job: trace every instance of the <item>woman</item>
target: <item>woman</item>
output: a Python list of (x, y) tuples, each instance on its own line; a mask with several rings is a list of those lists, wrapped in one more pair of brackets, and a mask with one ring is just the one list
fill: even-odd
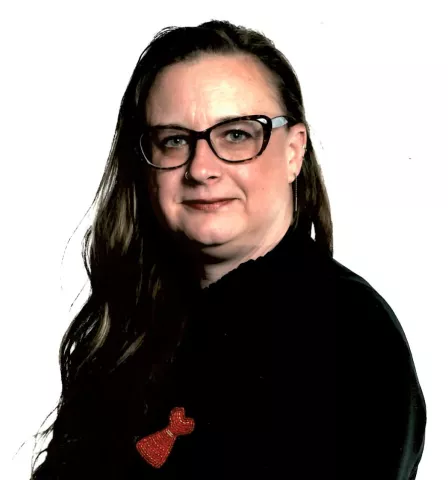
[(269, 478), (345, 479), (349, 478), (414, 479), (423, 450), (427, 409), (406, 338), (390, 306), (365, 280), (333, 259), (330, 207), (306, 121), (299, 82), (287, 60), (264, 35), (226, 22), (212, 21), (196, 27), (166, 29), (159, 33), (141, 56), (123, 98), (113, 145), (98, 193), (96, 217), (85, 238), (84, 258), (91, 284), (91, 295), (63, 338), (60, 354), (63, 388), (45, 460), (34, 472), (32, 479)]

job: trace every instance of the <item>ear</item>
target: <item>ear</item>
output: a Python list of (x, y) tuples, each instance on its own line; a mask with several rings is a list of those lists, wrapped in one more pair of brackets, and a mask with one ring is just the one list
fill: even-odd
[(299, 123), (290, 128), (288, 133), (286, 145), (287, 151), (287, 158), (288, 180), (291, 184), (299, 174), (301, 169), (305, 152), (307, 141), (307, 133), (305, 125), (301, 123)]

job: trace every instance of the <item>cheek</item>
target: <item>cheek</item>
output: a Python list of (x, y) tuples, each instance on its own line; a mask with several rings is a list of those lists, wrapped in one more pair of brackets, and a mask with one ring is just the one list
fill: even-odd
[(259, 202), (265, 205), (267, 202), (272, 203), (273, 200), (278, 200), (281, 196), (282, 186), (287, 183), (287, 175), (286, 168), (283, 168), (284, 160), (281, 156), (282, 152), (271, 151), (266, 157), (262, 158), (251, 176), (247, 181), (250, 186), (250, 190), (254, 196), (256, 196)]
[(156, 211), (158, 215), (162, 214), (162, 216), (168, 217), (175, 204), (175, 195), (178, 190), (176, 186), (175, 179), (164, 175), (157, 172), (153, 172), (148, 179), (148, 191), (152, 208)]
[(159, 187), (156, 181), (155, 175), (151, 172), (148, 176), (147, 185), (148, 183), (148, 192), (150, 203), (153, 209), (154, 210), (158, 210), (159, 204)]
[(252, 164), (250, 168), (242, 172), (239, 172), (238, 181), (242, 190), (244, 191), (247, 213), (252, 214), (257, 214), (266, 210), (272, 202), (272, 171), (267, 164), (267, 162), (260, 162), (257, 164)]

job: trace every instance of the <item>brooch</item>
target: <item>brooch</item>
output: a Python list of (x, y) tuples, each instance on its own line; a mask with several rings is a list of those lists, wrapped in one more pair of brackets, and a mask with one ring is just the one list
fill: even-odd
[(173, 447), (175, 441), (178, 436), (190, 434), (194, 429), (194, 419), (185, 417), (185, 411), (183, 407), (176, 407), (171, 410), (168, 427), (147, 436), (139, 440), (136, 445), (137, 450), (144, 459), (155, 468), (160, 468), (166, 461)]

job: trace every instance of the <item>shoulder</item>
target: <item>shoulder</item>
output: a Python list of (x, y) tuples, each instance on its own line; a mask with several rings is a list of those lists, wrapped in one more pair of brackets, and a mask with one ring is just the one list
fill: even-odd
[(388, 301), (364, 278), (329, 256), (321, 264), (323, 291), (327, 293), (322, 300), (326, 312), (330, 313), (338, 346), (338, 365), (344, 372), (344, 378), (351, 382), (355, 379), (358, 387), (355, 394), (361, 394), (364, 387), (364, 393), (372, 402), (375, 396), (368, 393), (377, 385), (376, 395), (383, 391), (395, 392), (395, 399), (404, 398), (409, 402), (417, 401), (421, 410), (425, 409), (424, 400), (419, 383), (411, 348), (401, 323)]
[(336, 363), (338, 367), (338, 390), (341, 394), (339, 406), (342, 417), (346, 419), (339, 427), (346, 433), (352, 454), (346, 460), (350, 462), (354, 453), (364, 465), (372, 465), (371, 472), (383, 478), (396, 478), (411, 479), (415, 473), (423, 451), (426, 420), (426, 406), (409, 344), (401, 324), (388, 302), (365, 279), (333, 260), (331, 282), (334, 289), (336, 332), (338, 346)]
[(401, 324), (390, 304), (367, 280), (332, 258), (328, 258), (324, 269), (326, 281), (326, 287), (331, 293), (329, 297), (335, 313), (336, 324), (335, 328), (340, 341), (344, 343), (346, 351), (356, 355), (366, 363), (371, 360), (371, 368), (377, 370), (383, 360), (385, 369), (387, 363), (393, 363), (398, 368), (415, 369), (409, 343)]
[(338, 316), (341, 320), (340, 329), (349, 329), (354, 334), (359, 333), (358, 338), (377, 346), (388, 346), (402, 352), (409, 350), (409, 345), (401, 324), (390, 304), (368, 281), (335, 260), (332, 260), (332, 281), (335, 293), (336, 305)]

